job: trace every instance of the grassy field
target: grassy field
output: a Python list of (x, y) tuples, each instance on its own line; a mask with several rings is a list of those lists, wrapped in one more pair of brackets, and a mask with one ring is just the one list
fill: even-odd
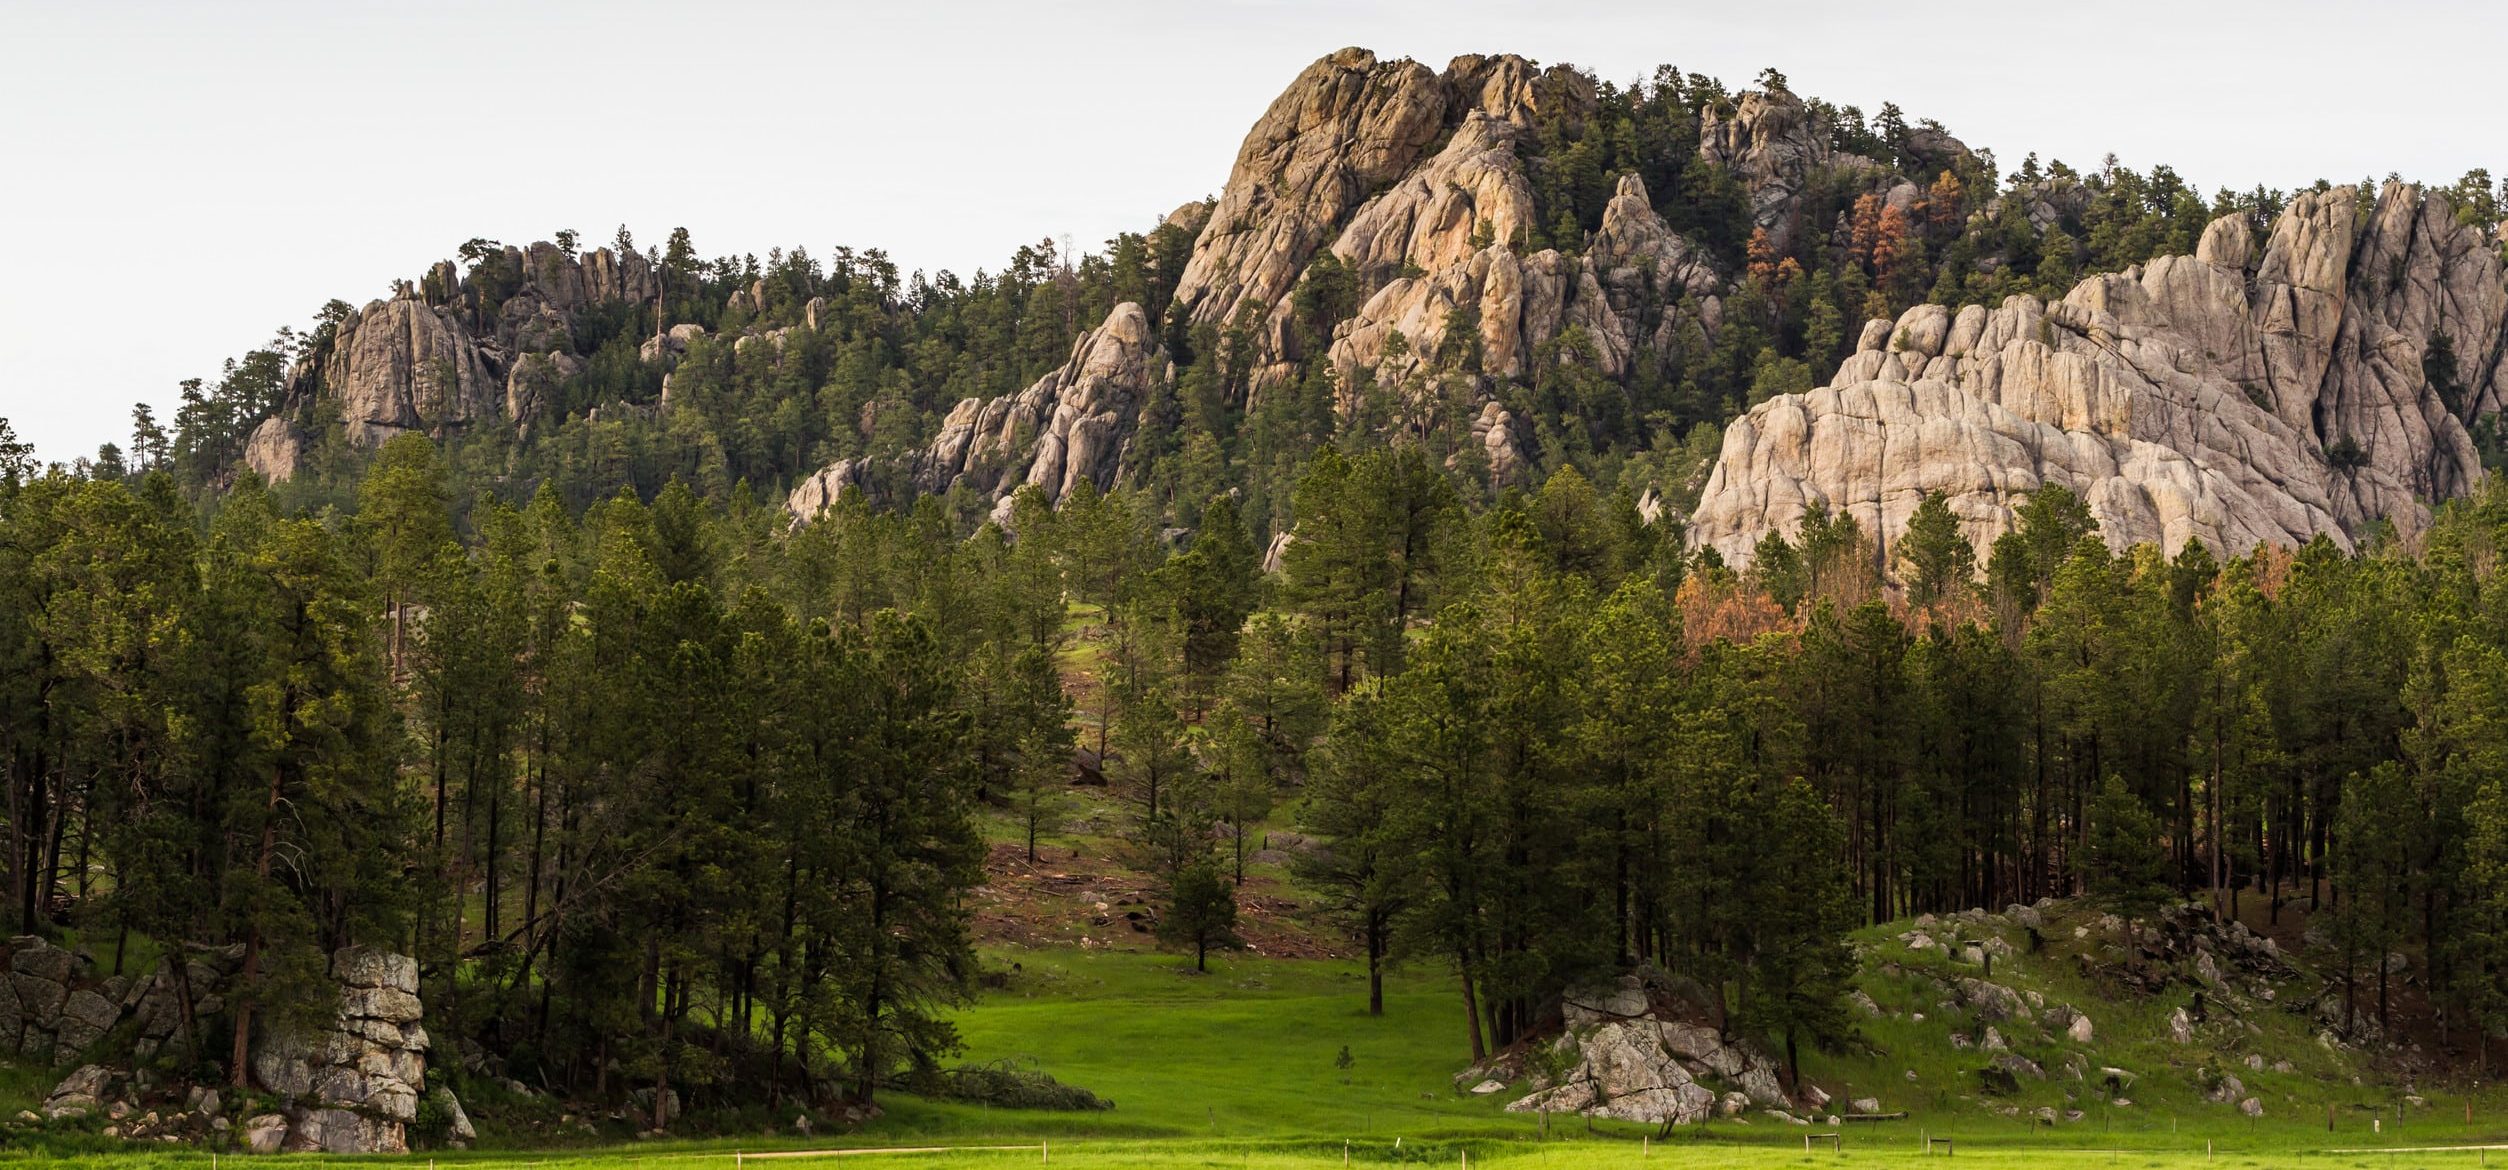
[[(2427, 1107), (2401, 1114), (2384, 1109), (2385, 1091), (2355, 1086), (2325, 1065), (2260, 1079), (2277, 1103), (2260, 1123), (2205, 1105), (2154, 1072), (2149, 1103), (2051, 1129), (1991, 1113), (1951, 1092), (1902, 1094), (1909, 1120), (1845, 1128), (1835, 1148), (1803, 1149), (1804, 1129), (1771, 1121), (1721, 1121), (1654, 1142), (1650, 1128), (1556, 1120), (1546, 1141), (1535, 1118), (1503, 1112), (1502, 1099), (1459, 1094), (1450, 1080), (1463, 1044), (1458, 1000), (1439, 972), (1413, 969), (1394, 975), (1384, 1017), (1365, 1015), (1363, 971), (1353, 962), (1225, 956), (1204, 976), (1171, 955), (1010, 947), (987, 955), (1010, 980), (960, 1015), (969, 1060), (1023, 1059), (1118, 1102), (1097, 1115), (1020, 1113), (890, 1095), (884, 1117), (861, 1134), (813, 1140), (786, 1135), (553, 1152), (478, 1151), (394, 1159), (243, 1159), (244, 1164), (611, 1168), (844, 1166), (1321, 1167), (1355, 1164), (1555, 1168), (1664, 1166), (1668, 1168), (1940, 1165), (1922, 1150), (1925, 1138), (1951, 1138), (1957, 1165), (1976, 1167), (2360, 1167), (2488, 1165), (2489, 1152), (2404, 1150), (2500, 1139), (2496, 1097), (2477, 1098), (2474, 1124), (2462, 1121), (2464, 1098), (2431, 1092)], [(0, 1166), (210, 1167), (208, 1154), (63, 1151), (0, 1151)], [(1825, 1057), (1806, 1071), (1833, 1089), (1863, 1079), (1904, 1078), (1906, 1059)], [(2161, 1061), (2147, 1034), (2157, 1021), (2110, 1013), (2105, 1028), (2117, 1060)], [(1954, 1078), (1961, 1060), (1944, 1055), (1915, 1061), (1920, 1078)], [(930, 1153), (806, 1154), (834, 1147), (952, 1147)], [(1897, 1051), (1930, 1048), (1913, 1031), (1874, 1036)], [(2336, 1130), (2327, 1132), (2324, 1105), (2335, 1104)]]
[[(541, 1154), (488, 1153), (397, 1158), (284, 1156), (265, 1158), (224, 1157), (216, 1166), (434, 1166), (488, 1170), (542, 1166), (565, 1170), (782, 1170), (786, 1167), (1005, 1167), (1042, 1165), (1089, 1168), (1191, 1167), (1218, 1170), (1319, 1170), (1326, 1167), (1391, 1165), (1575, 1170), (1660, 1167), (1664, 1170), (1706, 1170), (1830, 1166), (1915, 1167), (1965, 1166), (1975, 1170), (2049, 1170), (2109, 1167), (2255, 1170), (2321, 1166), (2333, 1170), (2384, 1170), (2391, 1167), (2473, 1167), (2508, 1158), (2508, 1148), (2336, 1150), (2302, 1147), (2242, 1147), (2224, 1143), (2209, 1153), (2200, 1142), (2171, 1146), (2075, 1147), (1967, 1139), (1927, 1154), (1916, 1140), (1850, 1134), (1833, 1150), (1824, 1142), (1812, 1153), (1790, 1142), (1689, 1138), (1642, 1146), (1638, 1140), (1476, 1141), (1352, 1141), (1346, 1162), (1340, 1143), (1200, 1140), (1048, 1140), (1004, 1148), (789, 1150), (780, 1153), (656, 1146)], [(101, 1170), (212, 1167), (210, 1154), (33, 1155), (0, 1150), (0, 1166), (92, 1167)]]

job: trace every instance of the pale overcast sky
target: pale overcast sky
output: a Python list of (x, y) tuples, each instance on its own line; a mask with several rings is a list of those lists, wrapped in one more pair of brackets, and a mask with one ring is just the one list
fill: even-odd
[(1087, 247), (1220, 187), (1242, 134), (1298, 69), (1344, 44), (1441, 65), (1458, 52), (1515, 52), (1628, 81), (1666, 62), (1740, 85), (1775, 64), (1800, 92), (1873, 109), (1891, 99), (2015, 165), (2028, 150), (2086, 165), (2112, 150), (2132, 166), (2166, 161), (2206, 189), (2388, 174), (2447, 182), (2475, 165), (2508, 170), (2500, 73), (2508, 19), (2484, 4), (2103, 2), (2047, 5), (1856, 3), (1262, 0), (1231, 2), (559, 3), (0, 0), (0, 228), (10, 240), (0, 284), (0, 412), (48, 458), (65, 460), (126, 436), (133, 401), (170, 409), (178, 379), (203, 375), (335, 296), (362, 304), (475, 235), (522, 243), (570, 226), (603, 241), (623, 222), (648, 243), (685, 224), (707, 256), (787, 245), (885, 247), (905, 269), (997, 267), (1018, 243), (1066, 234)]

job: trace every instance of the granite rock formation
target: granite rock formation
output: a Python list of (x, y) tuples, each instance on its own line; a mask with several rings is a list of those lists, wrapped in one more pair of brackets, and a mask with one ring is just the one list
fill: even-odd
[(247, 438), (243, 458), (245, 463), (267, 482), (276, 483), (293, 478), (304, 453), (305, 439), (301, 431), (284, 417), (273, 415), (262, 420)]
[[(2478, 229), (2459, 224), (2446, 198), (2390, 182), (2363, 221), (2350, 187), (2296, 197), (2259, 248), (2243, 219), (2213, 222), (2195, 253), (2083, 280), (2057, 303), (2015, 296), (1996, 308), (1915, 306), (1894, 322), (1874, 322), (1825, 388), (1765, 401), (1727, 429), (1723, 451), (1692, 521), (1689, 539), (1739, 565), (1768, 531), (1789, 533), (1813, 503), (1852, 516), (1887, 549), (1926, 492), (1942, 493), (1980, 549), (2014, 524), (2016, 504), (2045, 484), (2063, 484), (2087, 500), (2111, 546), (2151, 541), (2171, 552), (2196, 539), (2225, 554), (2326, 536), (2346, 548), (2381, 520), (2407, 535), (2427, 525), (2430, 503), (2467, 492), (2482, 472), (2467, 427), (2508, 389), (2501, 342), (2508, 301), (2499, 255)], [(2434, 348), (2455, 354), (2453, 384), (2431, 385)]]
[[(1136, 303), (1115, 305), (1102, 325), (1076, 339), (1067, 362), (1018, 394), (991, 399), (967, 398), (953, 408), (934, 439), (899, 468), (915, 491), (935, 495), (959, 486), (998, 497), (997, 509), (1005, 509), (1017, 487), (1035, 484), (1049, 503), (1058, 502), (1084, 480), (1101, 489), (1111, 486), (1122, 468), (1141, 407), (1156, 384), (1172, 376), (1145, 314)], [(798, 520), (812, 519), (849, 487), (883, 491), (876, 469), (865, 461), (843, 459), (806, 478), (787, 496), (786, 509)]]
[(294, 1103), (285, 1113), (290, 1126), (281, 1148), (296, 1151), (339, 1153), (397, 1153), (406, 1151), (406, 1125), (415, 1119), (425, 1077), (429, 1039), (422, 1025), (416, 961), (408, 956), (362, 948), (345, 948), (332, 955), (331, 974), (340, 987), (340, 1005), (330, 1026), (311, 1030), (279, 1029), (264, 1037), (253, 1054), (253, 1080)]
[(450, 310), (406, 295), (372, 303), (341, 320), (334, 343), (321, 362), (321, 383), (337, 400), (349, 440), (358, 446), (375, 447), (399, 432), (458, 426), (497, 412), (497, 380), (475, 341)]
[[(1695, 1124), (1717, 1116), (1731, 1116), (1753, 1107), (1790, 1114), (1799, 1104), (1781, 1085), (1774, 1060), (1757, 1046), (1725, 1039), (1715, 1028), (1690, 1019), (1675, 1008), (1678, 998), (1629, 975), (1612, 983), (1572, 992), (1562, 998), (1563, 1030), (1553, 1042), (1556, 1074), (1525, 1071), (1523, 1057), (1502, 1057), (1459, 1075), (1457, 1082), (1521, 1080), (1515, 1087), (1530, 1090), (1507, 1106), (1508, 1112), (1555, 1112), (1661, 1125)], [(1816, 1109), (1827, 1097), (1815, 1087), (1804, 1086), (1805, 1103)]]
[(1175, 292), (1176, 307), (1198, 323), (1229, 323), (1246, 306), (1274, 316), (1308, 260), (1371, 192), (1402, 177), (1445, 125), (1448, 88), (1428, 67), (1408, 60), (1381, 63), (1365, 49), (1347, 48), (1309, 65), (1247, 134), (1220, 199), (1210, 214)]
[[(406, 1151), (406, 1130), (424, 1088), (428, 1037), (422, 1026), (415, 961), (406, 955), (348, 947), (331, 956), (331, 974), (340, 991), (339, 1007), (328, 1024), (310, 1031), (259, 1028), (250, 1073), (256, 1086), (287, 1099), (275, 1122), (264, 1125), (271, 1149), (361, 1153)], [(144, 976), (100, 975), (92, 957), (27, 935), (8, 944), (6, 977), (0, 979), (0, 1047), (27, 1059), (57, 1065), (84, 1062), (48, 1098), (46, 1112), (53, 1117), (99, 1109), (109, 1088), (130, 1082), (123, 1061), (145, 1063), (155, 1058), (186, 1026), (203, 1031), (225, 1023), (228, 990), (243, 965), (243, 947), (186, 947)], [(169, 1119), (165, 1133), (197, 1138), (219, 1117), (215, 1092), (198, 1091), (172, 1113), (191, 1117), (190, 1123)]]
[[(310, 422), (315, 399), (334, 400), (342, 427), (352, 445), (371, 448), (406, 430), (439, 435), (488, 422), (529, 428), (555, 400), (550, 388), (584, 366), (577, 348), (583, 314), (614, 305), (652, 306), (661, 300), (661, 278), (643, 256), (601, 248), (573, 255), (546, 241), (490, 254), (480, 265), (504, 275), (505, 280), (470, 280), (449, 261), (437, 263), (419, 283), (398, 283), (392, 296), (346, 312), (297, 362), (278, 412), (258, 426), (245, 459), (268, 479), (284, 479), (295, 470), (272, 420), (294, 427)], [(310, 440), (298, 429), (298, 447)], [(672, 339), (684, 350), (685, 336)]]

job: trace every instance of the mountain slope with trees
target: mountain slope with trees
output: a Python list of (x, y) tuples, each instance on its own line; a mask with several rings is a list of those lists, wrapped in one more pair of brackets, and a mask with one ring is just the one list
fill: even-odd
[[(764, 1103), (855, 1115), (896, 1089), (945, 1092), (954, 1008), (980, 985), (969, 895), (986, 880), (986, 825), (1012, 825), (1032, 858), (1077, 784), (1101, 785), (1120, 863), (1157, 893), (1160, 937), (1198, 958), (1240, 941), (1246, 835), (1274, 821), (1303, 838), (1292, 876), (1370, 970), (1422, 964), (1450, 976), (1458, 1067), (1552, 1034), (1570, 990), (1641, 971), (1696, 987), (1722, 1037), (1796, 1050), (1854, 1044), (1852, 931), (1872, 923), (2083, 895), (2115, 906), (2127, 936), (2180, 897), (2325, 913), (2347, 1006), (2408, 971), (2435, 1050), (2474, 1064), (2508, 1020), (2503, 765), (2508, 488), (2463, 462), (2491, 409), (2467, 314), (2388, 354), (2346, 312), (2325, 318), (2353, 368), (2444, 437), (2457, 479), (2408, 483), (2417, 524), (2293, 528), (2261, 543), (2117, 523), (2113, 501), (2049, 478), (1998, 490), (1999, 537), (1939, 489), (1908, 495), (1903, 530), (1804, 492), (1784, 525), (1726, 546), (1680, 523), (1714, 465), (1828, 370), (1956, 357), (1849, 330), (1858, 318), (1943, 324), (2106, 289), (2117, 305), (2192, 254), (2256, 318), (2230, 239), (2301, 229), (2358, 192), (2197, 196), (2172, 173), (2024, 164), (2009, 178), (1937, 127), (1800, 99), (1772, 72), (1748, 95), (1670, 69), (1627, 90), (1513, 58), (1460, 58), (1441, 73), (1350, 49), (1317, 62), (1251, 133), (1227, 192), (1089, 257), (1024, 248), (1000, 274), (906, 276), (875, 250), (701, 261), (683, 232), (658, 248), (472, 244), (384, 302), (343, 305), (186, 390), (171, 431), (143, 412), (131, 451), (46, 469), (0, 432), (0, 727), (8, 913), (26, 934), (233, 948), (252, 956), (232, 998), (154, 1060), (167, 1082), (245, 1084), (280, 1004), (348, 944), (410, 954), (448, 1079), (515, 1079), (664, 1128), (672, 1097), (719, 1117)], [(2390, 186), (2378, 218), (2454, 248), (2496, 207), (2485, 175), (2443, 196)], [(2392, 289), (2359, 299), (2410, 326), (2428, 299)], [(2138, 340), (2092, 321), (2061, 356)]]
[[(1261, 541), (1293, 524), (1289, 489), (1318, 449), (1418, 441), (1481, 502), (1572, 465), (1594, 483), (1685, 515), (1703, 488), (1727, 422), (1768, 398), (1811, 390), (1871, 342), (1869, 325), (1924, 305), (1993, 307), (2016, 295), (2060, 302), (2082, 277), (2196, 253), (2207, 232), (2262, 239), (2294, 200), (2284, 191), (2201, 194), (2170, 168), (2078, 170), (2030, 157), (2009, 173), (1935, 124), (1802, 98), (1772, 69), (1748, 92), (1668, 67), (1629, 87), (1511, 56), (1458, 58), (1443, 71), (1345, 49), (1306, 69), (1248, 135), (1220, 196), (1082, 256), (1045, 241), (972, 278), (904, 272), (876, 248), (703, 259), (685, 231), (642, 251), (628, 232), (587, 251), (573, 231), (523, 248), (479, 240), (363, 309), (341, 302), (187, 392), (170, 433), (150, 416), (111, 466), (172, 466), (198, 491), (223, 483), (246, 461), (297, 497), (339, 500), (376, 443), (413, 427), (438, 439), (466, 498), (485, 491), (519, 506), (544, 481), (577, 509), (625, 485), (648, 497), (674, 476), (717, 501), (741, 484), (807, 512), (849, 484), (889, 507), (939, 495), (962, 529), (996, 517), (1022, 481), (1059, 493), (1078, 478), (1153, 493), (1168, 524), (1189, 529), (1211, 493), (1236, 489)], [(2362, 509), (2370, 517), (2463, 490), (2463, 473), (2495, 449), (2500, 322), (2496, 267), (2498, 194), (2487, 172), (2438, 189), (2405, 188), (2374, 216), (2364, 181), (2359, 216), (2310, 235), (2333, 251), (2274, 268), (2271, 249), (2236, 243), (2299, 292), (2256, 324), (2333, 340), (2347, 278), (2364, 304), (2387, 252), (2418, 274), (2427, 252), (2448, 284), (2434, 310), (2407, 295), (2344, 350), (2376, 354), (2388, 330), (2423, 352), (2374, 371), (2386, 400), (2435, 403), (2449, 477), (2412, 471), (2433, 443), (2342, 404), (2320, 425), (2293, 401), (2276, 405), (2319, 461), (2358, 460), (2403, 485)], [(2009, 478), (1962, 513), (1982, 540), (2030, 485)], [(1843, 485), (1822, 481), (1790, 494), (1862, 513)], [(2336, 238), (2374, 220), (2381, 241), (2344, 249)], [(1124, 367), (1084, 378), (1080, 345)]]

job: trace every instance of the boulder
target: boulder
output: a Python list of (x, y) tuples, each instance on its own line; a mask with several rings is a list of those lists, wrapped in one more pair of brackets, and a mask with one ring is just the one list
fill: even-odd
[(708, 332), (701, 324), (681, 323), (648, 337), (639, 347), (639, 359), (647, 365), (660, 365), (666, 370), (674, 368), (696, 340), (706, 337)]
[(251, 1117), (244, 1122), (242, 1138), (246, 1148), (253, 1154), (274, 1154), (281, 1151), (289, 1132), (288, 1118), (280, 1114), (266, 1113)]
[(75, 978), (82, 964), (81, 957), (37, 937), (23, 936), (13, 941), (10, 966), (13, 975), (25, 979), (32, 979), (55, 984), (67, 984)]
[(1572, 1023), (1558, 1043), (1561, 1054), (1571, 1058), (1555, 1083), (1508, 1105), (1513, 1112), (1578, 1112), (1588, 1116), (1654, 1124), (1692, 1124), (1719, 1110), (1719, 1094), (1696, 1079), (1700, 1074), (1731, 1075), (1748, 1102), (1776, 1089), (1763, 1061), (1746, 1061), (1741, 1050), (1724, 1044), (1713, 1029), (1687, 1022), (1658, 1019), (1643, 986), (1631, 977), (1577, 990), (1563, 997), (1563, 1013)]
[(2033, 1020), (2033, 1013), (2025, 998), (2007, 986), (1976, 978), (1962, 978), (1958, 984), (1961, 1003), (1975, 1013), (1979, 1019), (1994, 1022), (2017, 1020), (2028, 1021)]
[(1753, 1102), (1763, 1105), (1779, 1105), (1790, 1104), (1777, 1078), (1775, 1070), (1764, 1062), (1754, 1062), (1743, 1070), (1737, 1079), (1742, 1090)]
[(78, 1068), (56, 1085), (43, 1103), (42, 1111), (45, 1118), (53, 1120), (87, 1115), (100, 1107), (116, 1075), (113, 1071), (100, 1065), (88, 1064)]
[(379, 1118), (341, 1107), (319, 1107), (298, 1111), (289, 1124), (283, 1149), (290, 1152), (314, 1152), (338, 1154), (407, 1153), (405, 1129), (401, 1121)]
[(447, 1120), (447, 1139), (460, 1147), (478, 1139), (475, 1128), (458, 1098), (449, 1087), (439, 1086), (428, 1093), (428, 1098)]
[(423, 1016), (423, 1008), (415, 993), (395, 987), (351, 987), (342, 989), (342, 1012), (344, 1016), (403, 1023), (415, 1022)]
[(1562, 996), (1561, 1007), (1565, 1024), (1572, 1030), (1589, 1028), (1601, 1023), (1632, 1019), (1647, 1013), (1649, 1004), (1642, 984), (1633, 977), (1624, 977), (1610, 983), (1567, 993)]
[(345, 987), (364, 989), (390, 989), (415, 995), (419, 988), (417, 963), (411, 956), (365, 947), (351, 946), (335, 951), (331, 961), (333, 977)]
[(2028, 1058), (2015, 1053), (2005, 1052), (1998, 1055), (1990, 1062), (1992, 1066), (2011, 1073), (2016, 1076), (2025, 1076), (2035, 1079), (2044, 1079), (2045, 1074), (2042, 1067)]
[(121, 1005), (92, 989), (82, 988), (71, 992), (66, 998), (56, 1027), (56, 1041), (61, 1052), (83, 1053), (117, 1023), (121, 1015)]
[(40, 1028), (48, 1032), (56, 1022), (68, 998), (68, 989), (59, 981), (40, 974), (19, 970), (10, 976), (13, 992), (31, 1029)]

